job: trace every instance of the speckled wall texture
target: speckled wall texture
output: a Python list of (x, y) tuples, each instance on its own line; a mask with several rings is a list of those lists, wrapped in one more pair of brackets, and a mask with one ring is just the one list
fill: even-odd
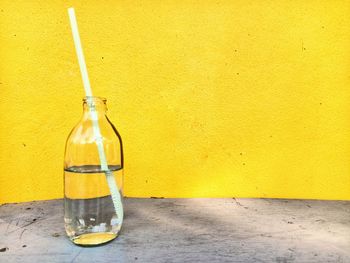
[(350, 199), (350, 1), (290, 1), (284, 0), (226, 1), (25, 1), (1, 0), (0, 5), (0, 166), (0, 202), (15, 202), (63, 197), (63, 153), (66, 136), (81, 116), (81, 100), (84, 94), (67, 15), (67, 7), (75, 7), (92, 86), (96, 95), (107, 97), (110, 117), (122, 135), (125, 145), (125, 195), (135, 197), (253, 197)]

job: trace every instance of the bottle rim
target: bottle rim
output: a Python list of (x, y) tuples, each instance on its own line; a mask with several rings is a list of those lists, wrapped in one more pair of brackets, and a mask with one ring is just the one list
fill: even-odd
[(84, 97), (83, 98), (83, 102), (85, 103), (94, 101), (93, 102), (103, 101), (101, 102), (106, 103), (107, 99), (103, 97), (95, 96), (86, 96)]

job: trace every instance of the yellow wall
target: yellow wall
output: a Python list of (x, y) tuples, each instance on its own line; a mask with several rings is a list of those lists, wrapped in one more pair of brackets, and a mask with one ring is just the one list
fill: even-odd
[(227, 1), (26, 1), (1, 0), (0, 9), (0, 202), (13, 202), (62, 197), (63, 189), (62, 177), (64, 142), (70, 130), (80, 117), (83, 90), (67, 16), (66, 7), (75, 7), (94, 94), (108, 97), (109, 115), (122, 135), (125, 145), (125, 192), (127, 196), (202, 197), (265, 197), (350, 199), (350, 1), (289, 1), (285, 0)]

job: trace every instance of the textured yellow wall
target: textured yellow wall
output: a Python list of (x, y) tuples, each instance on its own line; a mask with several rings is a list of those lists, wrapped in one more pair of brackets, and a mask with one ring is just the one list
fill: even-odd
[(108, 97), (109, 115), (124, 138), (126, 163), (125, 176), (125, 192), (127, 196), (202, 197), (265, 197), (350, 199), (350, 15), (350, 1), (289, 1), (283, 0), (227, 1), (25, 1), (1, 0), (0, 11), (0, 202), (12, 202), (62, 197), (63, 189), (62, 177), (64, 142), (70, 130), (80, 117), (83, 91), (68, 20), (66, 8), (75, 7), (94, 94)]

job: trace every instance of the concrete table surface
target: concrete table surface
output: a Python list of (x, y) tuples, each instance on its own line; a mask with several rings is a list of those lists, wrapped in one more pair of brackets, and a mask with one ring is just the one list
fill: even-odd
[(71, 243), (65, 234), (63, 222), (63, 200), (44, 201), (15, 204), (7, 204), (0, 206), (0, 263), (21, 262), (145, 262), (245, 262), (350, 262), (350, 202), (343, 201), (280, 200), (274, 199), (125, 199), (125, 219), (121, 235), (114, 241), (102, 246), (90, 248), (79, 247)]

